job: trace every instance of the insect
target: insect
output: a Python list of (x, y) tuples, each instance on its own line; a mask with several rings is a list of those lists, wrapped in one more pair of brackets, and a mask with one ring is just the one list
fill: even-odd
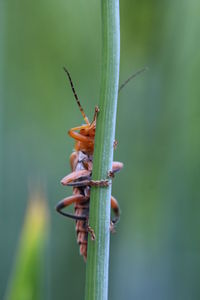
[[(80, 253), (86, 262), (87, 256), (87, 252), (88, 232), (93, 240), (95, 239), (95, 234), (93, 229), (89, 225), (89, 214), (90, 192), (91, 186), (100, 186), (104, 187), (109, 185), (108, 180), (102, 180), (96, 181), (92, 180), (93, 156), (96, 125), (97, 116), (99, 111), (98, 107), (95, 107), (94, 117), (92, 122), (90, 122), (81, 105), (77, 95), (70, 75), (67, 69), (64, 68), (68, 78), (75, 98), (85, 122), (86, 124), (72, 128), (68, 132), (69, 136), (75, 140), (75, 146), (70, 158), (70, 163), (72, 171), (69, 175), (65, 176), (61, 181), (64, 186), (73, 186), (73, 195), (62, 200), (57, 204), (56, 209), (59, 213), (76, 221), (77, 242), (80, 247)], [(117, 200), (111, 195), (111, 207), (115, 216), (112, 220), (110, 228), (112, 232), (115, 224), (119, 221), (120, 211)], [(108, 174), (109, 177), (114, 177), (114, 174), (122, 169), (124, 163), (118, 162), (112, 162), (112, 170)], [(72, 204), (74, 204), (75, 213), (72, 214), (62, 210)]]

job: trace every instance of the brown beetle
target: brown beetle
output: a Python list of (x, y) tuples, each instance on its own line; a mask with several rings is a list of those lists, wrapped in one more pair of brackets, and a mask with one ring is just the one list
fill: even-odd
[[(88, 232), (90, 233), (91, 239), (95, 240), (95, 235), (93, 230), (89, 225), (89, 208), (90, 192), (91, 186), (108, 186), (108, 180), (103, 180), (95, 181), (91, 179), (92, 175), (94, 143), (97, 115), (99, 111), (98, 107), (95, 107), (95, 111), (93, 121), (90, 123), (81, 105), (75, 90), (69, 73), (65, 67), (64, 69), (70, 82), (72, 90), (78, 105), (86, 124), (70, 129), (68, 133), (71, 137), (75, 139), (75, 148), (70, 157), (70, 162), (72, 173), (64, 177), (61, 181), (62, 184), (68, 186), (73, 186), (73, 195), (62, 200), (56, 205), (56, 210), (61, 214), (76, 220), (77, 241), (80, 246), (80, 253), (86, 262), (87, 256), (87, 250)], [(111, 222), (111, 231), (115, 225), (118, 222), (120, 214), (118, 202), (112, 195), (111, 198), (111, 207), (116, 217)], [(119, 171), (124, 165), (120, 162), (113, 162), (112, 167), (112, 171), (108, 172), (108, 176), (113, 177), (115, 173)], [(71, 214), (62, 210), (73, 203), (74, 205), (75, 213)]]

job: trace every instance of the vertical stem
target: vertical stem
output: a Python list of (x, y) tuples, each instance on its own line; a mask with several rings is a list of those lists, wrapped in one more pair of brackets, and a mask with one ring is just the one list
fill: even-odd
[[(102, 64), (101, 85), (99, 106), (100, 110), (98, 117), (95, 140), (95, 145), (93, 171), (93, 179), (96, 180), (106, 179), (108, 176), (108, 171), (112, 169), (113, 153), (113, 145), (115, 134), (115, 129), (117, 105), (119, 74), (120, 52), (120, 35), (119, 12), (119, 0), (102, 0)], [(106, 300), (108, 296), (108, 272), (109, 266), (110, 220), (110, 209), (111, 185), (108, 187), (92, 187), (90, 203), (90, 215), (89, 220), (90, 226), (95, 230), (96, 240), (92, 241), (88, 237), (88, 254), (86, 272), (86, 281), (85, 300)]]

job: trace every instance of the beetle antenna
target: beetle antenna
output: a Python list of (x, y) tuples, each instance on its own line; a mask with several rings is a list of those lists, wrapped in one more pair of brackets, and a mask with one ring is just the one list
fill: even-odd
[(75, 98), (80, 110), (82, 115), (84, 119), (87, 124), (91, 124), (90, 123), (81, 105), (78, 97), (75, 90), (71, 77), (68, 71), (64, 66), (63, 68), (67, 75), (70, 82), (71, 87)]
[(139, 70), (135, 73), (133, 74), (122, 84), (121, 85), (119, 88), (118, 93), (124, 88), (127, 83), (131, 80), (145, 71), (149, 70), (147, 69), (149, 68), (145, 67)]

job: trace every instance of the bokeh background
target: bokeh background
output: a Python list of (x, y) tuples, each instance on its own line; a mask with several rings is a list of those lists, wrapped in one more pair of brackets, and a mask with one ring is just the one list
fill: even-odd
[[(200, 86), (199, 82), (200, 60), (200, 2), (196, 0), (163, 0), (144, 0), (140, 1), (124, 0), (120, 4), (121, 26), (121, 50), (120, 83), (141, 67), (148, 66), (148, 71), (137, 77), (121, 91), (118, 104), (116, 138), (119, 142), (115, 155), (115, 160), (124, 161), (124, 168), (116, 177), (113, 183), (113, 193), (120, 203), (122, 213), (116, 234), (111, 236), (109, 294), (109, 299), (170, 300), (191, 300), (200, 299), (200, 202), (200, 129)], [(62, 68), (64, 64), (70, 71), (75, 87), (88, 116), (92, 118), (94, 107), (98, 103), (101, 65), (101, 10), (100, 1), (67, 0), (49, 1), (1, 0), (0, 5), (0, 132), (1, 136), (0, 159), (1, 176), (0, 229), (0, 300), (4, 297), (12, 274), (25, 216), (31, 191), (42, 189), (47, 201), (49, 220), (40, 274), (41, 292), (32, 299), (84, 299), (85, 265), (77, 247), (73, 221), (56, 214), (54, 207), (60, 199), (71, 194), (71, 189), (60, 186), (60, 179), (70, 171), (68, 159), (73, 147), (73, 140), (66, 134), (69, 128), (83, 123), (82, 117), (75, 102), (68, 82)]]

